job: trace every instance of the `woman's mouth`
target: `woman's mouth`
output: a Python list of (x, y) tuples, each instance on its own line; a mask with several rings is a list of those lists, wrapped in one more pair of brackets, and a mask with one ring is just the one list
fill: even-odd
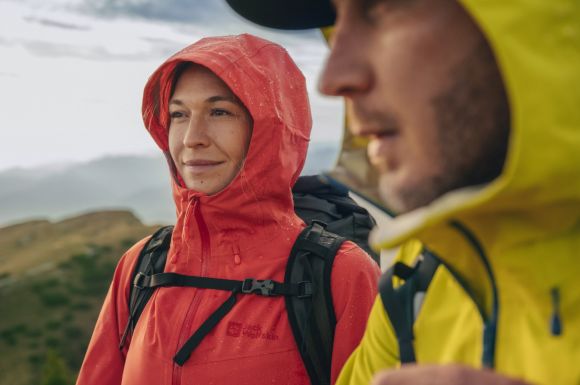
[(193, 160), (189, 160), (182, 163), (186, 171), (190, 173), (197, 174), (203, 173), (214, 169), (225, 163), (225, 161), (219, 161), (203, 159), (197, 159)]

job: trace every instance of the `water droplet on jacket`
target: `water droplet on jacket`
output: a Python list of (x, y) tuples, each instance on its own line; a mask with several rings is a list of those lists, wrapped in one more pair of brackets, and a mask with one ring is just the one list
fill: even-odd
[(240, 254), (234, 254), (234, 262), (236, 265), (240, 265), (241, 263), (241, 259), (239, 255)]

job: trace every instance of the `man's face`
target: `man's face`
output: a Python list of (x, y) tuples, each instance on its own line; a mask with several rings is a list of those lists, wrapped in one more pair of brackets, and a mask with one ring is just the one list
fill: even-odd
[(369, 137), (368, 155), (370, 161), (380, 172), (380, 192), (388, 207), (399, 212), (405, 212), (427, 204), (444, 193), (457, 188), (489, 182), (501, 173), (506, 153), (509, 129), (509, 109), (501, 77), (492, 53), (482, 33), (456, 0), (335, 0), (337, 16), (330, 54), (318, 87), (324, 94), (344, 96), (350, 120), (349, 128), (354, 134)]

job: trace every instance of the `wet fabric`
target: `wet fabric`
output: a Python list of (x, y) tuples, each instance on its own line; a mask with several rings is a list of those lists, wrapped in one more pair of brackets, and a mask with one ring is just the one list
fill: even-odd
[[(188, 275), (240, 280), (250, 278), (283, 281), (286, 264), (292, 245), (305, 224), (294, 213), (291, 189), (302, 169), (309, 141), (311, 120), (304, 78), (284, 49), (270, 42), (248, 35), (203, 39), (169, 58), (150, 78), (145, 88), (143, 104), (143, 117), (146, 127), (157, 144), (166, 155), (173, 171), (172, 184), (177, 216), (165, 271)], [(173, 357), (187, 339), (231, 293), (217, 290), (175, 287), (159, 288), (146, 305), (127, 347), (118, 351), (119, 340), (128, 317), (127, 295), (136, 258), (147, 239), (134, 245), (120, 260), (94, 332), (77, 383), (81, 385), (100, 384), (254, 384), (259, 383), (308, 384), (309, 380), (289, 325), (283, 297), (241, 296), (232, 310), (205, 338), (182, 367), (174, 364)], [(223, 80), (246, 107), (253, 119), (253, 133), (246, 159), (239, 173), (224, 190), (210, 196), (184, 188), (168, 153), (168, 104), (174, 68), (181, 61), (190, 61), (206, 67)], [(337, 320), (332, 366), (332, 382), (336, 379), (339, 369), (359, 341), (376, 291), (378, 268), (371, 258), (350, 242), (345, 242), (337, 254), (331, 277), (333, 299)]]
[[(508, 156), (502, 175), (490, 184), (450, 192), (427, 206), (395, 218), (390, 225), (376, 230), (370, 238), (376, 248), (402, 247), (397, 259), (412, 264), (424, 245), (434, 252), (447, 267), (436, 273), (414, 326), (416, 355), (419, 363), (463, 363), (476, 367), (489, 366), (501, 373), (522, 378), (537, 384), (570, 384), (580, 382), (580, 367), (576, 364), (580, 358), (580, 266), (577, 262), (580, 246), (580, 73), (580, 5), (575, 1), (496, 1), (465, 0), (461, 2), (481, 28), (493, 49), (507, 88), (512, 119)], [(363, 341), (347, 364), (338, 383), (367, 384), (374, 372), (399, 365), (397, 342), (381, 302), (376, 300)]]

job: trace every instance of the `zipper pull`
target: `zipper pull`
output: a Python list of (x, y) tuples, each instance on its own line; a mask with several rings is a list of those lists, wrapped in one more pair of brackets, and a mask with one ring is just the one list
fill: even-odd
[(550, 322), (550, 331), (553, 336), (559, 336), (563, 333), (562, 327), (562, 323), (560, 311), (560, 295), (559, 288), (553, 287), (550, 292), (552, 301), (552, 305), (553, 311)]
[(199, 197), (195, 194), (193, 197), (188, 199), (187, 208), (186, 206), (185, 212), (182, 229), (181, 230), (181, 239), (183, 243), (185, 250), (185, 263), (188, 264), (190, 263), (189, 259), (190, 257), (189, 244), (186, 240), (190, 237), (190, 224), (193, 215), (194, 217), (196, 212), (199, 201)]

